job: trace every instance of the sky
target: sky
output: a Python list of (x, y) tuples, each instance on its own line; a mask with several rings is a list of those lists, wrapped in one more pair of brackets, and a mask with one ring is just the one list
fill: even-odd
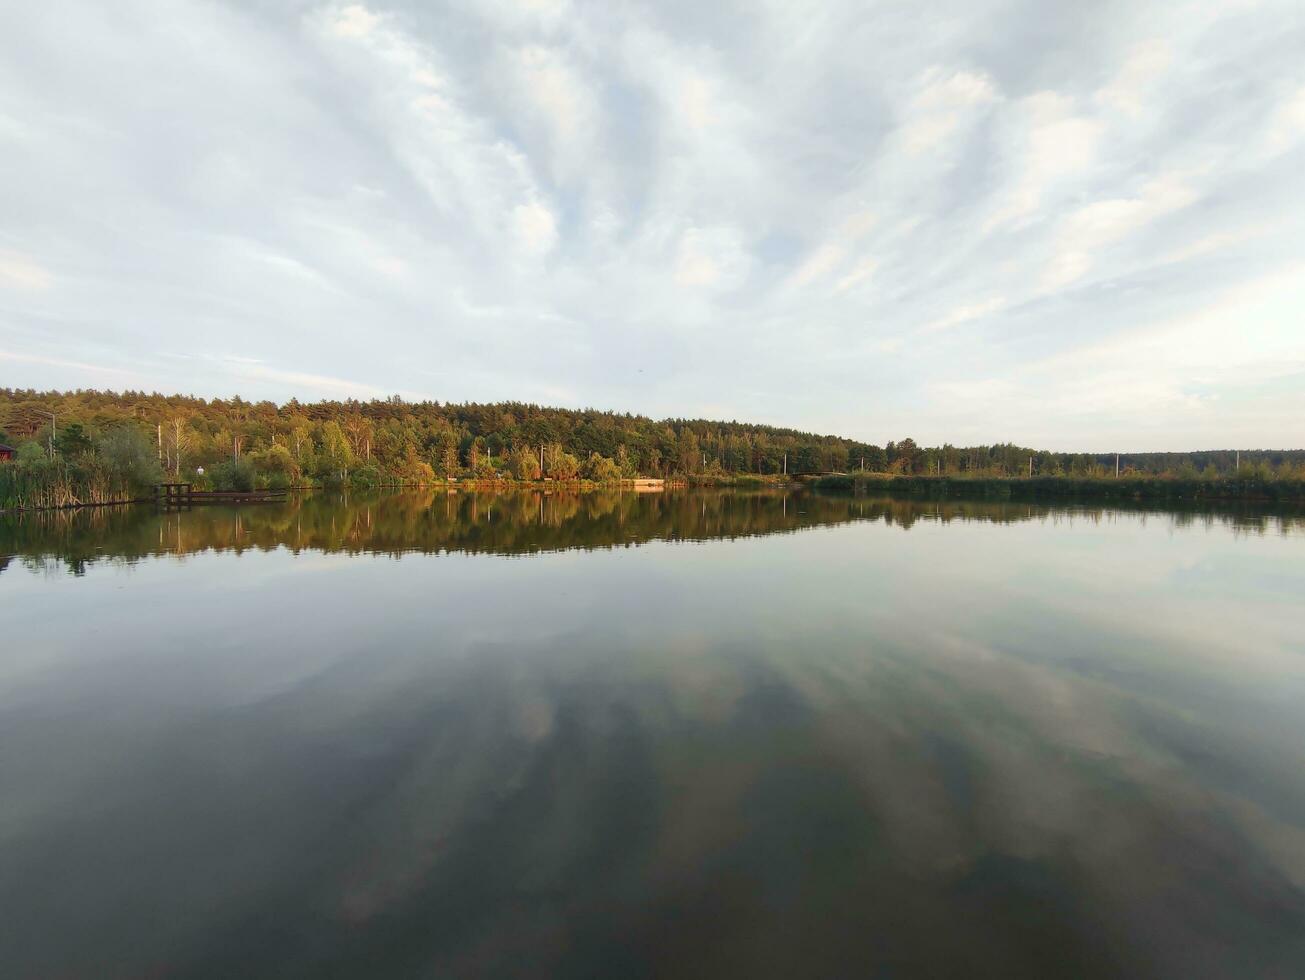
[(150, 389), (211, 397), (499, 400), (772, 423), (880, 442), (909, 436), (924, 444), (1008, 442), (1087, 452), (1305, 446), (1305, 7), (1298, 0), (853, 2), (473, 0), (357, 4), (44, 1), (0, 4), (0, 387)]

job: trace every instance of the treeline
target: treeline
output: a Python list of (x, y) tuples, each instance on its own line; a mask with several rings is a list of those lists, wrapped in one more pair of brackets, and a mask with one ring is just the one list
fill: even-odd
[(1036, 476), (1097, 476), (1170, 474), (1208, 479), (1251, 468), (1271, 476), (1305, 469), (1305, 451), (1168, 453), (1111, 455), (1055, 453), (1011, 445), (921, 447), (908, 438), (881, 445), (769, 426), (696, 419), (655, 419), (623, 413), (551, 408), (525, 403), (449, 404), (400, 400), (291, 402), (281, 404), (137, 392), (0, 390), (0, 441), (18, 447), (18, 465), (0, 467), (0, 506), (92, 502), (167, 477), (238, 489), (302, 485), (417, 483), (462, 477), (612, 481), (637, 476), (711, 478), (867, 472), (899, 475)]
[(1224, 501), (1305, 502), (1305, 469), (1287, 464), (1274, 471), (1263, 463), (1254, 463), (1230, 474), (1186, 475), (1174, 471), (1145, 474), (1133, 472), (1117, 477), (1060, 475), (1003, 477), (952, 475), (900, 475), (864, 473), (822, 475), (812, 481), (816, 489), (917, 496), (938, 500), (957, 499), (1029, 500), (1058, 497), (1079, 500), (1140, 501)]
[[(0, 440), (26, 448), (27, 459), (38, 453), (70, 456), (90, 451), (108, 430), (126, 427), (137, 430), (154, 444), (162, 469), (178, 477), (239, 463), (257, 479), (296, 482), (411, 482), (463, 476), (611, 480), (636, 476), (815, 473), (846, 466), (850, 451), (860, 445), (844, 439), (767, 426), (680, 419), (656, 421), (642, 416), (592, 410), (567, 410), (522, 403), (472, 404), (411, 403), (401, 400), (256, 403), (239, 398), (210, 400), (134, 392), (0, 390)], [(51, 413), (55, 414), (55, 435), (51, 441)]]

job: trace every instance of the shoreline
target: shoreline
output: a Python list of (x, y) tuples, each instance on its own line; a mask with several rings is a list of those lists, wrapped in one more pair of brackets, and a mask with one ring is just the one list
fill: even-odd
[(872, 491), (919, 497), (990, 500), (1030, 500), (1046, 498), (1069, 498), (1087, 500), (1144, 500), (1148, 501), (1305, 504), (1305, 480), (1275, 480), (1222, 478), (1210, 480), (1163, 476), (1080, 477), (1050, 476), (1016, 477), (977, 477), (871, 474), (838, 474), (811, 478), (807, 482), (812, 488), (822, 491), (862, 493)]
[[(626, 490), (637, 493), (660, 493), (669, 490), (699, 489), (808, 490), (831, 493), (883, 493), (912, 498), (972, 500), (1062, 500), (1239, 503), (1305, 505), (1305, 481), (1289, 480), (1276, 481), (1221, 479), (1210, 481), (1161, 476), (1127, 476), (1116, 478), (1046, 476), (1038, 477), (977, 477), (871, 474), (828, 474), (820, 476), (776, 477), (748, 475), (667, 479), (644, 478), (602, 482), (587, 480), (572, 481), (489, 479), (464, 479), (414, 483), (381, 483), (368, 486), (296, 486), (285, 488), (287, 493), (400, 491), (425, 489), (444, 490), (449, 493), (488, 491), (572, 492), (586, 493), (602, 490)], [(0, 515), (107, 508), (153, 503), (154, 496), (47, 506), (0, 508)]]

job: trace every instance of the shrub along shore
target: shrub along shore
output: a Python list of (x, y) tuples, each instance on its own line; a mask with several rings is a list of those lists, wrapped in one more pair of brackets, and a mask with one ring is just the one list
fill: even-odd
[(1090, 500), (1173, 500), (1305, 502), (1305, 479), (1253, 471), (1243, 476), (1132, 475), (1117, 477), (1038, 476), (1028, 477), (895, 475), (870, 473), (834, 474), (817, 477), (808, 482), (817, 489), (834, 491), (877, 492), (937, 498), (1006, 499), (1030, 499), (1057, 497)]

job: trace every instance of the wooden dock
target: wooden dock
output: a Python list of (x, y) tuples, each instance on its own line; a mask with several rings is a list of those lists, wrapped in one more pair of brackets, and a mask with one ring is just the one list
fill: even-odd
[(178, 509), (207, 504), (259, 503), (285, 502), (287, 495), (287, 490), (223, 491), (195, 491), (192, 483), (165, 483), (155, 485), (155, 504), (163, 509)]

